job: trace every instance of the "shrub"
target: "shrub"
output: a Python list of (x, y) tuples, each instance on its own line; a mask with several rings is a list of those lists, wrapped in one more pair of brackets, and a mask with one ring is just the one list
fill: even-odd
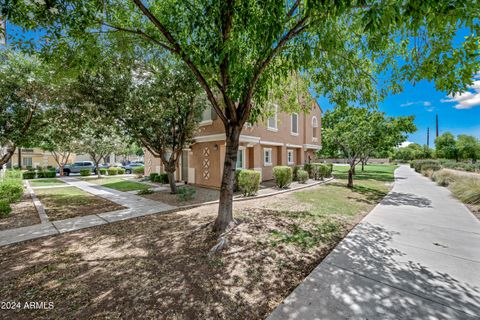
[(12, 209), (8, 201), (6, 200), (1, 200), (0, 198), (0, 218), (6, 217), (7, 216), (11, 213)]
[(35, 171), (35, 169), (31, 166), (26, 166), (26, 169), (29, 171)]
[(178, 197), (180, 201), (187, 201), (193, 199), (195, 196), (196, 192), (195, 188), (191, 187), (182, 187), (178, 188)]
[(83, 176), (90, 176), (91, 174), (91, 170), (89, 169), (81, 169), (80, 171), (80, 175)]
[(105, 168), (100, 168), (99, 171), (101, 175), (106, 175), (107, 173), (107, 169)]
[(412, 162), (415, 171), (421, 173), (423, 169), (425, 171), (429, 170), (436, 171), (441, 169), (441, 165), (439, 161), (435, 160), (417, 160)]
[(333, 165), (331, 164), (327, 164), (313, 163), (315, 164), (311, 164), (311, 173), (310, 177), (315, 178), (313, 179), (318, 180), (326, 178), (331, 176)]
[(16, 170), (7, 170), (5, 173), (5, 178), (8, 179), (13, 179), (22, 180), (22, 171), (20, 170), (14, 169)]
[(298, 170), (297, 173), (297, 177), (299, 182), (302, 183), (306, 183), (307, 179), (308, 181), (309, 176), (307, 171), (303, 170)]
[(453, 194), (464, 203), (469, 204), (476, 205), (480, 205), (480, 178), (468, 177), (462, 177), (451, 184), (451, 189)]
[(52, 170), (50, 170), (42, 172), (44, 173), (44, 177), (47, 178), (55, 178), (56, 176), (56, 171)]
[(45, 171), (41, 170), (38, 170), (37, 173), (37, 178), (45, 178)]
[(156, 178), (156, 179), (155, 183), (156, 182), (163, 184), (169, 183), (168, 178), (168, 174), (166, 173), (160, 173)]
[(137, 167), (133, 168), (133, 173), (140, 177), (143, 177), (144, 175), (144, 168), (142, 165), (141, 167)]
[(307, 172), (310, 178), (313, 178), (312, 168), (312, 164), (310, 163), (305, 163), (303, 169), (303, 170)]
[(300, 169), (300, 167), (298, 166), (294, 166), (293, 169), (293, 181), (298, 181), (298, 172)]
[(239, 173), (243, 170), (241, 169), (236, 169), (235, 172), (234, 186), (233, 187), (234, 192), (240, 191), (239, 190), (238, 181), (238, 177)]
[(110, 167), (112, 168), (108, 168), (107, 171), (109, 176), (112, 176), (117, 175), (118, 169), (115, 167)]
[(436, 182), (438, 185), (446, 187), (453, 183), (458, 177), (458, 175), (452, 172), (445, 170), (441, 170), (434, 172), (432, 176), (432, 180)]
[(146, 195), (154, 193), (155, 192), (151, 189), (150, 188), (146, 189), (143, 189), (137, 192), (138, 195)]
[(159, 175), (158, 173), (150, 173), (149, 178), (151, 182), (156, 182), (157, 178)]
[(120, 175), (125, 174), (125, 169), (123, 168), (117, 168), (117, 173)]
[(255, 195), (259, 188), (260, 180), (260, 173), (254, 170), (241, 170), (238, 174), (238, 186), (239, 190), (243, 193), (244, 196), (251, 196)]
[(34, 171), (25, 171), (27, 172), (23, 172), (23, 179), (34, 179), (36, 176), (36, 172)]
[(21, 180), (10, 179), (6, 179), (0, 182), (0, 200), (4, 200), (8, 202), (9, 203), (11, 203), (19, 201), (22, 197), (24, 191), (23, 186)]
[(292, 181), (292, 168), (287, 166), (275, 166), (273, 169), (273, 176), (274, 176), (277, 187), (282, 188), (287, 188), (290, 184)]

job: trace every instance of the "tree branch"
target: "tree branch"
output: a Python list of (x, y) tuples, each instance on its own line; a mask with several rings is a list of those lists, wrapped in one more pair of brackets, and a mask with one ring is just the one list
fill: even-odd
[(164, 26), (142, 2), (141, 0), (132, 0), (134, 3), (142, 12), (160, 31), (164, 36), (169, 43), (173, 46), (173, 52), (175, 53), (184, 61), (194, 74), (197, 79), (206, 92), (208, 98), (218, 115), (224, 123), (224, 124), (228, 124), (228, 120), (225, 116), (218, 103), (209, 85), (204, 77), (200, 71), (197, 67), (186, 54), (182, 49), (168, 29)]

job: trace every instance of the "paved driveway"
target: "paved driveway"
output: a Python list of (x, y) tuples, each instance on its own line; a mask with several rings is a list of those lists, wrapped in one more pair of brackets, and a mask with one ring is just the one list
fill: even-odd
[(415, 172), (405, 165), (395, 171), (396, 182), (392, 191), (327, 257), (281, 305), (270, 315), (269, 320), (288, 319), (456, 319), (480, 319), (480, 223), (465, 206), (452, 197), (448, 189), (441, 187)]

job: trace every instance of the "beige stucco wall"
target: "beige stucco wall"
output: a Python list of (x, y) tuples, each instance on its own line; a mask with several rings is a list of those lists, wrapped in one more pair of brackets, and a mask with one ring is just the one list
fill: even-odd
[(220, 186), (223, 163), (222, 159), (224, 152), (224, 141), (215, 141), (211, 142), (197, 143), (191, 146), (192, 154), (195, 155), (190, 158), (190, 167), (195, 169), (195, 184), (208, 187), (219, 188)]

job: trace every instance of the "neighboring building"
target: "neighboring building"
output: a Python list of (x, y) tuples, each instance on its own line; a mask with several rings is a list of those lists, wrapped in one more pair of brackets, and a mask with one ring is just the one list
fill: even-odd
[[(240, 148), (238, 152), (237, 168), (243, 168), (252, 169), (260, 172), (262, 181), (273, 179), (272, 168), (278, 165), (302, 165), (307, 162), (314, 160), (316, 151), (321, 149), (321, 122), (322, 110), (313, 98), (309, 113), (298, 113), (289, 114), (277, 111), (279, 107), (275, 104), (275, 115), (268, 119), (265, 124), (251, 125), (245, 125), (240, 138)], [(211, 108), (207, 108), (204, 113), (198, 129), (194, 137), (194, 142), (189, 148), (184, 150), (176, 172), (176, 179), (202, 186), (214, 188), (220, 188), (225, 152), (225, 136), (223, 123)], [(145, 150), (145, 175), (154, 172), (159, 173), (163, 171), (160, 159)]]
[[(58, 165), (55, 160), (51, 153), (43, 150), (39, 148), (21, 148), (20, 159), (19, 157), (18, 147), (10, 160), (7, 164), (7, 168), (10, 168), (18, 166), (20, 162), (22, 168), (33, 167), (46, 167), (48, 166), (57, 167)], [(67, 162), (67, 163), (75, 162), (75, 154), (71, 154)]]

